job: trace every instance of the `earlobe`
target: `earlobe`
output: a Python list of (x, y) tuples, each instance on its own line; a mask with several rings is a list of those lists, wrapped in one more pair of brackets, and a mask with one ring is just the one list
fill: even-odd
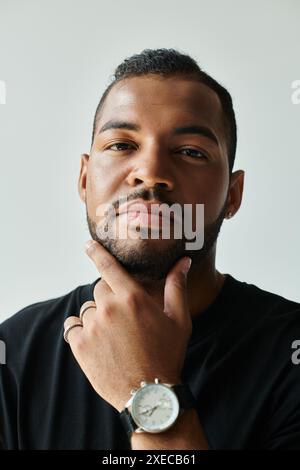
[(80, 166), (80, 172), (78, 182), (78, 190), (80, 198), (85, 204), (86, 200), (86, 195), (87, 175), (89, 156), (88, 154), (83, 154), (81, 155)]

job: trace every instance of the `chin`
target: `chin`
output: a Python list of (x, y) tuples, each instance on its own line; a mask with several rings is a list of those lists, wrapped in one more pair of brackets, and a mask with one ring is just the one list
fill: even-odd
[(155, 240), (151, 239), (127, 240), (114, 240), (99, 240), (102, 245), (121, 263), (126, 270), (137, 278), (142, 281), (158, 281), (164, 279), (175, 262), (184, 255), (184, 251), (177, 240)]
[(148, 239), (137, 239), (133, 240), (131, 239), (121, 240), (112, 240), (102, 243), (115, 254), (119, 254), (129, 258), (131, 257), (135, 259), (143, 257), (149, 258), (149, 260), (153, 259), (157, 256), (166, 256), (166, 252), (167, 253), (171, 251), (177, 246), (176, 240)]

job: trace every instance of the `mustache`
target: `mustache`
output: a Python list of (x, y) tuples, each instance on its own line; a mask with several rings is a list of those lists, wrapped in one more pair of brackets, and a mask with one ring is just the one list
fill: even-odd
[(146, 201), (154, 200), (159, 201), (160, 204), (165, 204), (171, 207), (174, 202), (169, 200), (162, 192), (159, 188), (153, 188), (136, 190), (132, 194), (124, 196), (119, 196), (119, 199), (111, 204), (116, 211), (123, 203), (130, 202), (137, 199), (142, 199)]

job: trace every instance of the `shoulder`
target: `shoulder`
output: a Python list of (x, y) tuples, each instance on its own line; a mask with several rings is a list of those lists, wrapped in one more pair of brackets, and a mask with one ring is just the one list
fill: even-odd
[(98, 279), (92, 283), (79, 286), (62, 296), (39, 302), (27, 306), (19, 311), (3, 322), (0, 326), (0, 339), (6, 344), (7, 357), (10, 363), (17, 356), (21, 361), (21, 357), (25, 357), (32, 345), (42, 343), (46, 345), (49, 340), (62, 332), (64, 320), (71, 315), (78, 315), (80, 307), (86, 300), (92, 300), (94, 287)]
[(300, 303), (294, 300), (288, 299), (276, 293), (265, 290), (258, 285), (235, 279), (232, 275), (228, 275), (228, 293), (233, 300), (234, 298), (239, 306), (243, 305), (243, 310), (250, 312), (261, 319), (274, 319), (278, 317), (287, 318), (295, 316), (298, 317), (300, 310)]
[(293, 347), (300, 338), (300, 303), (263, 289), (254, 284), (240, 281), (229, 275), (227, 282), (226, 297), (224, 302), (226, 313), (223, 317), (220, 331), (221, 337), (227, 338), (230, 344), (226, 343), (226, 347), (230, 348), (237, 344), (245, 346), (248, 355), (254, 359), (258, 357), (263, 361), (263, 357), (269, 356), (269, 360), (276, 361), (283, 366), (286, 364), (291, 364), (291, 359)]

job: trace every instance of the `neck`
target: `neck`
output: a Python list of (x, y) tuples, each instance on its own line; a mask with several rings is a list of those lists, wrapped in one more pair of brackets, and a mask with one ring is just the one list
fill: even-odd
[[(205, 259), (201, 263), (201, 265), (192, 265), (188, 274), (187, 281), (187, 291), (189, 310), (192, 317), (200, 314), (210, 306), (217, 296), (222, 288), (226, 276), (218, 272), (215, 267), (215, 258), (216, 250), (215, 246)], [(164, 291), (165, 279), (161, 281), (149, 282), (141, 282), (146, 291), (155, 299), (162, 309), (164, 308)]]

